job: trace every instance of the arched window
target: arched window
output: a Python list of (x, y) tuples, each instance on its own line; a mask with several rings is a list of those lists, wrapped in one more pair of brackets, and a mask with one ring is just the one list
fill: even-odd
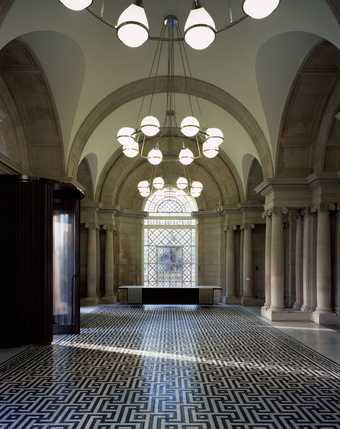
[(147, 199), (144, 209), (149, 215), (144, 222), (144, 285), (150, 287), (195, 287), (197, 280), (197, 254), (196, 231), (197, 222), (192, 213), (198, 211), (196, 200), (182, 191), (172, 187), (167, 187), (162, 190), (156, 191)]
[(163, 215), (172, 216), (186, 216), (190, 215), (198, 210), (197, 204), (195, 199), (187, 194), (182, 190), (176, 188), (170, 187), (165, 188), (154, 192), (146, 201), (144, 210), (152, 216)]

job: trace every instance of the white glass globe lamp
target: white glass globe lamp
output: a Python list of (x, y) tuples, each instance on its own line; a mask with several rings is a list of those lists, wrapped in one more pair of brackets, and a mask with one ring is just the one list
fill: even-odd
[(145, 191), (150, 190), (150, 186), (149, 181), (145, 180), (143, 180), (139, 182), (137, 186), (138, 191), (141, 192)]
[(139, 191), (140, 195), (145, 198), (148, 197), (151, 193), (150, 189), (144, 189), (146, 190)]
[(215, 146), (220, 146), (223, 142), (224, 138), (224, 134), (223, 133), (220, 129), (216, 128), (208, 128), (205, 132), (207, 136), (207, 141), (211, 142), (212, 143), (217, 145)]
[(123, 146), (123, 151), (124, 155), (128, 157), (128, 158), (132, 158), (136, 157), (139, 153), (139, 146), (137, 142), (135, 141), (132, 142), (124, 145)]
[(193, 190), (193, 191), (201, 193), (203, 189), (203, 184), (199, 181), (193, 181), (191, 184), (191, 190)]
[(263, 19), (267, 17), (272, 14), (279, 5), (280, 0), (245, 0), (243, 4), (243, 11), (249, 16), (254, 19)]
[(163, 158), (163, 155), (160, 149), (156, 148), (149, 150), (149, 152), (147, 158), (149, 163), (153, 165), (158, 165), (162, 162)]
[(93, 2), (93, 0), (60, 0), (61, 3), (66, 7), (71, 10), (76, 11), (80, 11), (85, 9), (90, 6)]
[(198, 120), (195, 117), (191, 116), (186, 116), (182, 121), (180, 126), (181, 132), (181, 133), (187, 137), (193, 137), (197, 135), (200, 129), (200, 125)]
[(200, 196), (201, 194), (202, 193), (192, 188), (190, 190), (190, 195), (195, 198), (201, 197)]
[(180, 151), (179, 156), (179, 161), (181, 164), (186, 166), (191, 164), (194, 160), (194, 156), (192, 151), (191, 150), (187, 148), (184, 148)]
[(134, 137), (135, 131), (135, 129), (130, 127), (121, 127), (117, 133), (117, 139), (120, 144), (123, 145), (133, 144), (134, 140), (135, 141)]
[(153, 186), (156, 190), (160, 190), (164, 188), (165, 184), (165, 182), (163, 178), (161, 177), (155, 177), (153, 180)]
[(122, 41), (123, 44), (129, 47), (134, 48), (140, 47), (142, 45), (148, 40), (149, 36), (149, 26), (145, 10), (143, 6), (142, 1), (135, 1), (137, 2), (128, 6), (122, 13), (119, 17), (116, 25), (118, 38)]
[(206, 158), (210, 158), (210, 159), (214, 158), (218, 155), (219, 151), (218, 145), (215, 143), (208, 140), (203, 143), (202, 150), (203, 154)]
[(177, 188), (181, 190), (185, 190), (188, 186), (188, 182), (187, 178), (183, 177), (179, 177), (176, 182), (176, 184)]
[(203, 50), (210, 46), (214, 42), (216, 35), (216, 28), (214, 20), (204, 7), (200, 7), (198, 1), (195, 2), (196, 6), (190, 11), (184, 27), (184, 32), (185, 42), (192, 48), (196, 50)]
[(154, 116), (145, 116), (141, 123), (141, 130), (145, 136), (150, 137), (156, 136), (159, 133), (160, 129), (160, 123), (158, 119)]

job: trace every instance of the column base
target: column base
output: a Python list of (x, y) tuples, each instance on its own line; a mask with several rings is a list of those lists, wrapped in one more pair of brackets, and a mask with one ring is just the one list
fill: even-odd
[(99, 302), (102, 304), (112, 304), (117, 303), (117, 299), (116, 296), (112, 295), (108, 295), (103, 297), (101, 297)]
[(292, 309), (277, 309), (262, 307), (261, 310), (261, 315), (265, 318), (271, 321), (312, 321), (312, 313), (308, 312), (296, 311)]
[(234, 305), (239, 305), (241, 303), (241, 299), (240, 297), (232, 296), (228, 296), (226, 297), (225, 298), (225, 302), (224, 302), (225, 304)]
[(264, 302), (264, 300), (260, 298), (248, 297), (241, 297), (240, 302), (241, 305), (246, 306), (262, 306)]
[(340, 325), (340, 315), (332, 312), (330, 311), (323, 311), (317, 310), (312, 313), (312, 319), (314, 323), (327, 325)]
[(292, 309), (297, 311), (301, 309), (302, 305), (303, 304), (296, 303), (295, 302), (292, 308)]
[(99, 304), (99, 298), (97, 297), (88, 297), (86, 298), (82, 298), (80, 301), (81, 306), (95, 306)]

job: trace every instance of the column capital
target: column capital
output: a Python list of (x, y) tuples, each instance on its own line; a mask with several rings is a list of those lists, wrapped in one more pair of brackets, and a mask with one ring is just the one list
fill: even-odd
[(224, 227), (224, 231), (227, 232), (231, 232), (229, 231), (233, 232), (237, 230), (238, 228), (238, 226), (236, 225), (228, 225)]
[(86, 229), (100, 229), (99, 225), (98, 225), (95, 223), (86, 223), (85, 226)]
[(312, 207), (311, 210), (312, 213), (319, 212), (326, 212), (339, 210), (339, 209), (335, 203), (321, 203), (317, 205)]
[(116, 229), (114, 225), (110, 224), (104, 224), (103, 226), (102, 224), (102, 229), (106, 231), (112, 231), (112, 232), (116, 230), (114, 229)]
[(287, 208), (283, 207), (273, 207), (271, 210), (271, 215), (287, 215), (289, 211)]
[(271, 217), (272, 215), (272, 210), (265, 210), (262, 214), (262, 218), (264, 219), (268, 217)]
[(306, 207), (300, 210), (300, 212), (301, 216), (304, 217), (305, 217), (311, 214), (312, 213), (312, 209), (310, 207)]
[(250, 224), (246, 223), (240, 226), (241, 231), (242, 230), (246, 230), (248, 229), (252, 230), (250, 229), (255, 229), (255, 224)]

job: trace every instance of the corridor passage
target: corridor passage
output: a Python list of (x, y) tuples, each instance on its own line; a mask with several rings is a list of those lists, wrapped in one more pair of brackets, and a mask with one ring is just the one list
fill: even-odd
[(194, 307), (146, 307), (102, 306), (92, 313), (83, 314), (81, 335), (57, 337), (52, 346), (30, 348), (0, 367), (0, 428), (92, 428), (156, 429), (265, 428), (340, 429), (340, 366), (315, 352), (251, 314), (237, 307), (198, 308)]

